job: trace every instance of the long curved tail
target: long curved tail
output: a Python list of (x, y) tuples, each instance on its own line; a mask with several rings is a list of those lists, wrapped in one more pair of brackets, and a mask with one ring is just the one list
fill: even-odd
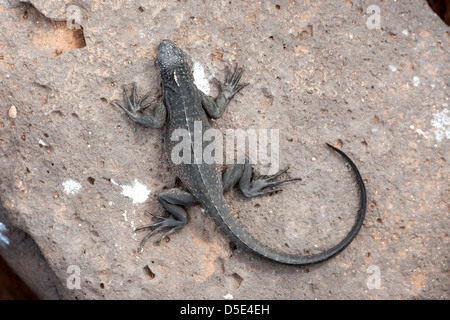
[(367, 200), (365, 186), (362, 178), (357, 167), (349, 157), (342, 151), (328, 144), (326, 145), (342, 156), (350, 165), (356, 177), (360, 192), (360, 208), (354, 224), (352, 228), (344, 239), (335, 246), (323, 252), (316, 254), (301, 256), (290, 254), (280, 253), (271, 248), (264, 245), (252, 237), (236, 220), (231, 211), (227, 212), (218, 212), (217, 206), (209, 206), (208, 210), (215, 219), (219, 219), (224, 230), (227, 234), (238, 246), (269, 259), (285, 264), (300, 265), (308, 265), (322, 262), (329, 259), (338, 254), (350, 244), (359, 231), (363, 223), (365, 217)]

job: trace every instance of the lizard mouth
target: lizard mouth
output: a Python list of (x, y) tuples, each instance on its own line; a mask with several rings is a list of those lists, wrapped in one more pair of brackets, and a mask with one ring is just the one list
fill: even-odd
[(182, 52), (176, 45), (173, 41), (169, 40), (162, 40), (159, 45), (157, 57), (159, 67), (162, 72), (184, 64), (185, 60)]

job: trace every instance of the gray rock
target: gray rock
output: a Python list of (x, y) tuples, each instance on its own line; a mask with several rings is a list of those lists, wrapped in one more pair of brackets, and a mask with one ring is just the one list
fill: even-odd
[[(449, 141), (449, 29), (423, 1), (378, 3), (380, 23), (366, 1), (326, 2), (252, 2), (218, 1), (199, 4), (187, 1), (116, 2), (111, 3), (84, 1), (0, 1), (0, 224), (0, 253), (43, 299), (167, 299), (178, 298), (205, 299), (376, 299), (449, 298), (448, 237), (449, 222), (447, 204)], [(276, 264), (235, 248), (199, 207), (189, 208), (190, 223), (157, 247), (149, 242), (141, 255), (135, 251), (145, 232), (134, 232), (134, 227), (151, 222), (144, 210), (162, 214), (156, 196), (160, 190), (178, 185), (161, 147), (162, 132), (136, 126), (111, 102), (122, 98), (122, 85), (137, 82), (139, 96), (150, 90), (154, 98), (161, 94), (155, 56), (159, 41), (166, 38), (174, 40), (192, 59), (199, 87), (213, 95), (218, 92), (214, 79), (223, 80), (226, 67), (237, 63), (247, 69), (242, 80), (251, 83), (233, 100), (223, 118), (216, 121), (222, 129), (279, 129), (281, 167), (291, 165), (290, 175), (302, 177), (304, 181), (284, 186), (284, 192), (247, 201), (236, 189), (226, 196), (241, 222), (261, 240), (282, 250), (301, 253), (318, 251), (337, 243), (351, 227), (358, 205), (357, 187), (343, 161), (324, 147), (325, 141), (337, 144), (353, 158), (365, 179), (369, 197), (369, 208), (364, 226), (354, 242), (336, 258), (319, 265), (301, 268)]]

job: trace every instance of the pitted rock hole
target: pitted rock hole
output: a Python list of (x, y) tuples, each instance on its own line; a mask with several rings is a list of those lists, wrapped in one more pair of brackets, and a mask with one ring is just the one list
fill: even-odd
[(24, 3), (20, 8), (22, 15), (23, 21), (30, 24), (30, 29), (29, 38), (38, 50), (42, 51), (51, 56), (56, 57), (69, 50), (84, 48), (86, 43), (82, 26), (72, 29), (68, 27), (68, 21), (57, 21), (47, 18), (32, 5), (28, 3)]

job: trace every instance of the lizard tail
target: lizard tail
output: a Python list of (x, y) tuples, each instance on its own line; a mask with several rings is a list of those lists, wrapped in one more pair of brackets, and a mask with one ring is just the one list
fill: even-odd
[(367, 197), (364, 183), (360, 173), (357, 167), (349, 157), (342, 151), (328, 144), (326, 145), (342, 156), (350, 165), (356, 177), (360, 192), (360, 208), (357, 215), (356, 220), (352, 228), (343, 240), (333, 247), (321, 253), (301, 256), (293, 254), (287, 254), (278, 252), (271, 248), (261, 243), (251, 236), (236, 220), (230, 209), (224, 213), (217, 210), (218, 206), (213, 205), (209, 206), (205, 204), (214, 219), (219, 219), (219, 225), (223, 226), (224, 231), (232, 240), (236, 245), (249, 251), (264, 257), (281, 263), (295, 265), (307, 265), (319, 263), (329, 259), (337, 255), (349, 245), (358, 233), (363, 223), (365, 217)]

